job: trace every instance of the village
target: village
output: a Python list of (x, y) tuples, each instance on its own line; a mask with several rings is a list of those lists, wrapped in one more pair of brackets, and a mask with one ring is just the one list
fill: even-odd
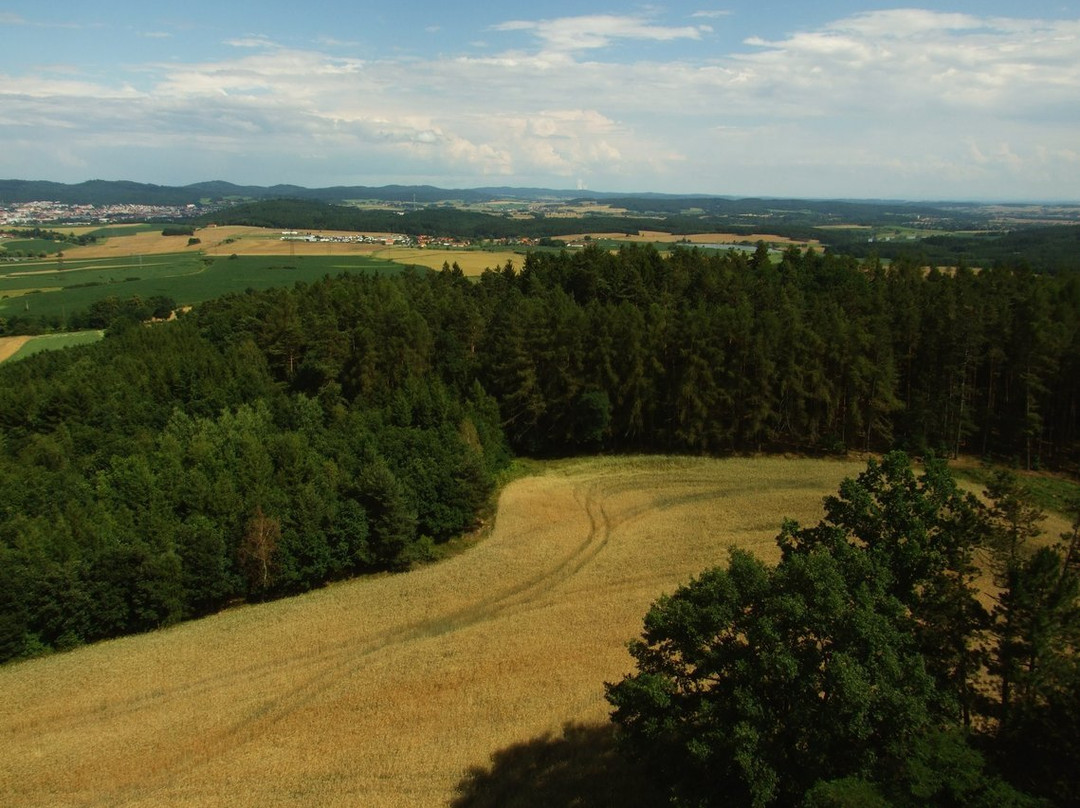
[[(316, 233), (305, 231), (287, 230), (281, 232), (280, 240), (285, 241), (310, 243), (377, 244), (388, 246), (399, 246), (447, 249), (465, 249), (476, 245), (476, 240), (449, 236), (435, 236), (420, 234), (415, 236), (390, 233), (357, 233), (353, 234), (337, 233)], [(519, 237), (512, 239), (490, 239), (485, 241), (488, 245), (501, 246), (536, 246), (539, 240), (526, 237)]]
[(61, 223), (73, 225), (90, 225), (135, 222), (144, 222), (150, 220), (173, 220), (197, 216), (218, 209), (220, 205), (191, 204), (183, 205), (117, 204), (100, 205), (90, 204), (71, 204), (52, 201), (31, 201), (14, 203), (0, 202), (0, 226), (30, 226)]

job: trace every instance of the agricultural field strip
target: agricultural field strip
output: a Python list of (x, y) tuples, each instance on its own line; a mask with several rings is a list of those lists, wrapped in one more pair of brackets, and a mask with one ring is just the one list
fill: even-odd
[[(110, 694), (101, 683), (90, 710), (82, 700), (53, 702), (20, 712), (6, 710), (4, 734), (13, 742), (4, 780), (17, 777), (23, 802), (30, 803), (46, 789), (74, 794), (102, 787), (99, 805), (129, 794), (169, 792), (174, 780), (241, 753), (237, 750), (284, 734), (299, 719), (329, 702), (348, 701), (365, 668), (384, 666), (386, 654), (414, 654), (453, 634), (463, 644), (465, 632), (501, 633), (504, 627), (543, 619), (548, 611), (585, 596), (623, 599), (626, 590), (639, 598), (643, 586), (654, 595), (700, 570), (697, 561), (681, 562), (665, 567), (660, 583), (650, 565), (619, 565), (601, 593), (594, 593), (595, 582), (578, 578), (596, 569), (615, 539), (623, 553), (644, 521), (683, 510), (685, 520), (701, 521), (700, 505), (755, 487), (752, 481), (716, 478), (716, 468), (678, 461), (665, 469), (648, 460), (636, 465), (572, 464), (523, 485), (527, 493), (555, 502), (549, 519), (533, 522), (502, 508), (493, 537), (463, 556), (416, 573), (334, 586), (325, 595), (350, 595), (370, 586), (385, 595), (365, 618), (371, 628), (335, 626), (330, 636), (282, 644), (288, 652), (257, 656), (254, 662), (233, 661), (222, 670), (179, 670), (167, 684)], [(223, 632), (229, 623), (263, 614), (272, 622), (288, 619), (281, 614), (311, 608), (308, 597), (280, 607), (274, 604), (210, 618), (205, 627)], [(33, 749), (71, 749), (70, 761), (47, 772), (11, 771), (12, 761), (33, 757)], [(100, 758), (124, 755), (127, 734), (147, 734), (133, 727), (150, 723), (162, 731), (142, 740), (138, 758), (154, 764), (130, 769)], [(164, 644), (201, 631), (197, 625), (118, 642), (113, 646), (128, 653), (144, 644)], [(109, 643), (29, 665), (67, 667), (81, 656), (109, 659)], [(439, 588), (472, 563), (479, 566), (463, 593)], [(104, 734), (109, 738), (104, 751), (77, 755), (79, 739)], [(191, 705), (214, 702), (212, 695), (234, 694), (210, 717)], [(419, 600), (418, 606), (399, 615), (390, 606), (396, 599)], [(520, 490), (508, 490), (508, 507), (521, 506)], [(631, 636), (629, 627), (618, 635), (616, 651)], [(773, 478), (778, 491), (800, 485)], [(721, 562), (723, 550), (713, 547), (708, 555)], [(256, 630), (265, 633), (270, 627), (260, 619)], [(630, 622), (639, 624), (643, 605)], [(670, 539), (664, 539), (664, 553), (671, 552)], [(59, 771), (70, 773), (69, 788)], [(54, 680), (46, 689), (65, 687)], [(597, 673), (597, 692), (604, 675)]]
[[(297, 667), (307, 667), (311, 662), (346, 657), (332, 667), (287, 694), (273, 716), (263, 716), (261, 723), (272, 723), (296, 707), (288, 705), (305, 701), (326, 678), (356, 667), (359, 660), (397, 644), (407, 644), (418, 639), (438, 636), (498, 618), (519, 608), (536, 608), (543, 594), (580, 571), (606, 544), (610, 535), (611, 525), (602, 502), (597, 497), (598, 483), (574, 487), (574, 498), (589, 519), (589, 530), (580, 543), (568, 554), (534, 576), (508, 586), (467, 606), (446, 614), (390, 626), (373, 634), (358, 637), (350, 647), (329, 649), (314, 658), (304, 653), (287, 657), (284, 662), (276, 658), (272, 664), (275, 671)], [(170, 691), (171, 698), (186, 698), (220, 686), (227, 680), (250, 682), (268, 667), (264, 663), (237, 669), (225, 679), (216, 675), (185, 684)], [(120, 711), (135, 712), (150, 702), (159, 702), (160, 694), (149, 694), (129, 700)], [(69, 728), (95, 721), (94, 716), (74, 712), (59, 724)], [(643, 506), (618, 520), (622, 522), (647, 512), (649, 507)]]
[[(51, 266), (47, 268), (17, 271), (0, 274), (0, 278), (18, 278), (30, 276), (53, 275), (68, 276), (76, 272), (106, 270), (127, 270), (146, 269), (163, 266), (171, 266), (176, 264), (175, 256), (171, 257), (175, 260), (161, 260), (168, 254), (155, 254), (152, 260), (145, 259), (137, 264), (129, 256), (124, 263), (102, 263), (102, 261), (116, 261), (116, 258), (100, 259), (82, 259), (70, 262), (65, 261), (63, 267), (57, 267), (55, 262), (48, 262)], [(42, 266), (39, 262), (29, 266)]]
[(4, 337), (0, 338), (0, 363), (15, 355), (24, 345), (33, 338), (29, 336), (17, 336), (15, 337)]

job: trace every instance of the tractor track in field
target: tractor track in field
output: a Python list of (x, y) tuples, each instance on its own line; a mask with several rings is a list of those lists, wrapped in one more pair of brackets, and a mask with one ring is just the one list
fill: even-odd
[[(172, 688), (166, 693), (140, 695), (113, 708), (116, 715), (134, 714), (168, 700), (182, 703), (241, 681), (255, 691), (264, 690), (265, 696), (253, 710), (200, 736), (197, 749), (187, 749), (163, 738), (153, 757), (156, 763), (152, 779), (143, 774), (137, 782), (144, 787), (150, 779), (167, 780), (175, 770), (210, 761), (229, 749), (266, 733), (298, 711), (332, 695), (335, 690), (348, 687), (351, 680), (376, 655), (387, 650), (503, 619), (542, 605), (546, 595), (581, 572), (605, 549), (611, 538), (613, 525), (620, 525), (649, 511), (646, 505), (612, 519), (604, 501), (609, 492), (599, 483), (591, 481), (572, 487), (572, 500), (585, 515), (586, 532), (575, 540), (567, 552), (556, 555), (541, 571), (506, 585), (468, 605), (419, 620), (391, 626), (374, 633), (358, 635), (347, 643), (314, 654), (301, 653), (235, 669), (226, 676), (212, 675)], [(291, 671), (295, 683), (284, 690), (272, 691), (263, 680), (278, 677)], [(67, 729), (98, 721), (98, 716), (70, 714)], [(120, 790), (130, 784), (116, 783)], [(398, 579), (406, 583), (407, 573)]]
[(0, 687), (0, 732), (10, 752), (0, 763), (0, 794), (10, 787), (14, 805), (204, 804), (222, 788), (244, 788), (230, 804), (304, 804), (288, 784), (329, 784), (319, 804), (436, 804), (416, 795), (448, 795), (463, 772), (497, 750), (575, 716), (594, 721), (604, 715), (603, 686), (628, 663), (624, 644), (639, 630), (641, 616), (653, 598), (700, 571), (708, 559), (723, 560), (723, 546), (709, 541), (714, 522), (740, 541), (763, 542), (762, 522), (779, 516), (776, 503), (762, 508), (759, 492), (800, 493), (798, 476), (766, 462), (760, 479), (741, 465), (661, 458), (621, 458), (549, 464), (542, 474), (514, 482), (504, 490), (492, 534), (461, 555), (407, 573), (346, 582), (299, 598), (232, 610), (170, 629), (28, 663), (27, 677), (16, 676)]

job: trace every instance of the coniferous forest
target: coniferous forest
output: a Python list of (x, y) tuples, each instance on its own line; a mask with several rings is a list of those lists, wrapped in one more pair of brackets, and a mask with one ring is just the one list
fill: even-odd
[(754, 255), (677, 249), (665, 258), (649, 246), (612, 253), (593, 248), (577, 253), (536, 253), (472, 282), (455, 269), (390, 277), (345, 276), (298, 287), (235, 295), (201, 305), (175, 322), (147, 326), (120, 316), (100, 344), (35, 356), (0, 367), (0, 659), (16, 658), (203, 616), (241, 599), (258, 600), (294, 593), (368, 571), (400, 569), (430, 556), (440, 543), (475, 526), (511, 453), (546, 456), (588, 452), (908, 451), (977, 455), (1019, 465), (1075, 471), (1080, 460), (1080, 281), (1074, 276), (1045, 276), (1010, 267), (948, 273), (791, 249), (774, 263), (762, 246)]

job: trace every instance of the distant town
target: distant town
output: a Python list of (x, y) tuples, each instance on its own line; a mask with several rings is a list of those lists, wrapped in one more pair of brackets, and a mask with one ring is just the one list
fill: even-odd
[(0, 203), (0, 226), (32, 226), (46, 223), (50, 224), (61, 223), (76, 225), (90, 225), (157, 220), (172, 220), (196, 216), (222, 208), (222, 204), (155, 205), (143, 204), (110, 204), (104, 205), (82, 204), (71, 204), (53, 201), (32, 201), (13, 203)]

